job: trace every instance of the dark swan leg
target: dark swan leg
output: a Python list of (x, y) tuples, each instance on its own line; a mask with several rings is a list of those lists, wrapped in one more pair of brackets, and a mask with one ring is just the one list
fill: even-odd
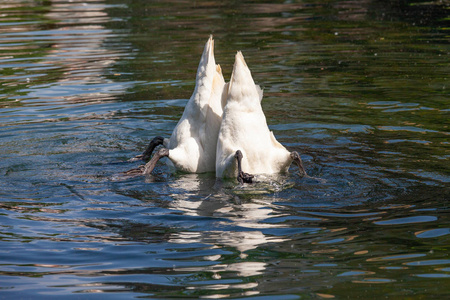
[(156, 165), (156, 164), (161, 158), (169, 155), (169, 150), (166, 148), (161, 148), (154, 154), (152, 158), (147, 164), (139, 166), (139, 167), (132, 169), (122, 173), (123, 174), (129, 176), (139, 176), (149, 174), (152, 172)]
[(123, 175), (134, 177), (135, 176), (141, 176), (143, 174), (145, 165), (142, 165), (138, 167), (121, 173)]
[(144, 175), (150, 174), (153, 170), (155, 167), (157, 162), (163, 157), (169, 156), (169, 149), (165, 148), (161, 148), (155, 153), (151, 159), (145, 166), (143, 172)]
[(149, 161), (153, 152), (156, 147), (163, 144), (164, 138), (160, 136), (158, 136), (151, 140), (151, 141), (147, 147), (143, 154), (137, 156), (131, 159), (130, 161), (136, 161), (138, 160)]
[(299, 169), (299, 173), (300, 177), (303, 177), (308, 176), (303, 166), (303, 164), (299, 154), (295, 151), (294, 151), (290, 153), (290, 155), (293, 160), (297, 165)]
[(239, 150), (237, 150), (235, 154), (235, 157), (237, 161), (238, 167), (238, 173), (237, 180), (241, 183), (252, 183), (253, 177), (254, 179), (254, 175), (249, 174), (242, 171), (241, 162), (243, 155), (241, 151)]

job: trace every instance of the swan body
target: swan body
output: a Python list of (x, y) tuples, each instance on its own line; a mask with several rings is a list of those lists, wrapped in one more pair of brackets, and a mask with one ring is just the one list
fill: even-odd
[[(236, 177), (241, 182), (252, 182), (253, 174), (274, 174), (287, 172), (292, 162), (298, 164), (301, 177), (307, 176), (302, 164), (301, 158), (297, 152), (290, 152), (278, 142), (268, 127), (261, 105), (263, 93), (260, 87), (254, 83), (251, 73), (240, 50), (236, 55), (230, 82), (225, 84), (220, 66), (215, 64), (214, 51), (214, 42), (211, 35), (205, 46), (197, 71), (195, 89), (185, 108), (182, 116), (174, 129), (170, 138), (157, 137), (152, 140), (144, 153), (137, 157), (149, 162), (142, 168), (137, 169), (137, 173), (151, 174), (160, 158), (167, 157), (177, 170), (190, 173), (216, 172), (216, 177)], [(160, 144), (164, 146), (151, 157), (153, 150)], [(135, 173), (132, 169), (129, 174)]]
[[(261, 102), (263, 93), (260, 87), (254, 83), (251, 73), (241, 52), (237, 52), (233, 69), (227, 92), (227, 98), (217, 142), (216, 163), (216, 177), (234, 177), (238, 174), (238, 181), (251, 182), (252, 175), (244, 173), (240, 174), (244, 171), (253, 174), (271, 174), (287, 172), (292, 162), (300, 159), (298, 153), (289, 151), (277, 141), (273, 134), (269, 129), (261, 106)], [(302, 164), (300, 173), (304, 172)], [(250, 176), (246, 178), (243, 174)]]
[(157, 137), (158, 140), (152, 146), (153, 140), (150, 144), (146, 152), (149, 152), (148, 158), (154, 149), (158, 144), (163, 144), (167, 148), (160, 149), (146, 165), (144, 170), (144, 174), (151, 173), (157, 162), (162, 156), (167, 156), (176, 169), (190, 173), (214, 172), (215, 168), (217, 138), (221, 123), (224, 103), (225, 98), (222, 99), (223, 88), (225, 83), (220, 66), (215, 64), (214, 51), (214, 41), (211, 35), (204, 48), (198, 68), (196, 76), (196, 83), (194, 91), (186, 106), (182, 116), (172, 133), (170, 139), (164, 139)]

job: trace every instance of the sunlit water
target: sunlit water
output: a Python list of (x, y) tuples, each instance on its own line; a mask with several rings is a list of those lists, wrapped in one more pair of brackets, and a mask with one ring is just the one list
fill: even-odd
[[(449, 295), (450, 260), (449, 255), (449, 77), (448, 9), (440, 1), (398, 5), (396, 1), (315, 1), (267, 3), (177, 2), (125, 1), (29, 1), (11, 0), (0, 3), (0, 239), (0, 298), (167, 298), (176, 297), (293, 299), (302, 298), (444, 298)], [(325, 181), (299, 178), (293, 165), (289, 173), (251, 186), (215, 180), (214, 174), (191, 175), (174, 173), (162, 162), (153, 176), (128, 178), (120, 173), (138, 165), (126, 160), (141, 152), (150, 139), (157, 135), (169, 137), (193, 89), (195, 71), (205, 41), (212, 32), (216, 41), (215, 55), (228, 80), (236, 50), (242, 50), (257, 83), (264, 87), (263, 107), (270, 127), (282, 144), (301, 153), (308, 173)]]

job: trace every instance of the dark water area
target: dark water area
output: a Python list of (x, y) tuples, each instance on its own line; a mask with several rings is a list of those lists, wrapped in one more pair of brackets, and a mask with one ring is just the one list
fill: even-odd
[[(190, 1), (36, 1), (7, 0), (0, 3), (0, 299), (182, 298), (334, 299), (444, 299), (450, 297), (450, 227), (449, 212), (450, 186), (449, 3), (445, 1)], [(254, 185), (240, 185), (234, 180), (218, 181), (213, 174), (175, 174), (163, 161), (152, 176), (128, 178), (120, 173), (140, 164), (126, 161), (143, 150), (151, 138), (158, 135), (169, 137), (193, 91), (195, 74), (204, 43), (211, 33), (215, 39), (215, 56), (228, 82), (236, 50), (242, 50), (256, 83), (264, 88), (263, 108), (270, 128), (283, 145), (300, 153), (308, 173), (326, 182), (300, 178), (294, 165), (288, 173)]]

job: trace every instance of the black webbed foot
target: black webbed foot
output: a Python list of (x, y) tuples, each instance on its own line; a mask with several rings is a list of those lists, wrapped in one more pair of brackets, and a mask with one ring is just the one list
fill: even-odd
[(163, 144), (164, 140), (164, 138), (160, 136), (158, 136), (153, 139), (152, 140), (147, 147), (147, 148), (142, 155), (142, 160), (147, 161), (145, 162), (149, 161), (153, 152), (156, 147)]
[(238, 173), (238, 175), (237, 179), (241, 184), (246, 183), (253, 183), (253, 181), (254, 175), (249, 174), (241, 171), (241, 172)]
[(150, 159), (154, 150), (157, 146), (162, 145), (164, 141), (164, 138), (160, 136), (156, 136), (158, 137), (153, 138), (147, 147), (143, 154), (138, 155), (135, 157), (129, 160), (129, 161), (133, 161), (142, 160), (146, 162), (148, 162)]
[(246, 183), (252, 183), (253, 181), (254, 175), (252, 175), (248, 173), (243, 172), (242, 169), (241, 163), (243, 156), (242, 152), (239, 150), (237, 150), (235, 154), (235, 157), (237, 161), (238, 167), (238, 174), (237, 179), (241, 184)]

